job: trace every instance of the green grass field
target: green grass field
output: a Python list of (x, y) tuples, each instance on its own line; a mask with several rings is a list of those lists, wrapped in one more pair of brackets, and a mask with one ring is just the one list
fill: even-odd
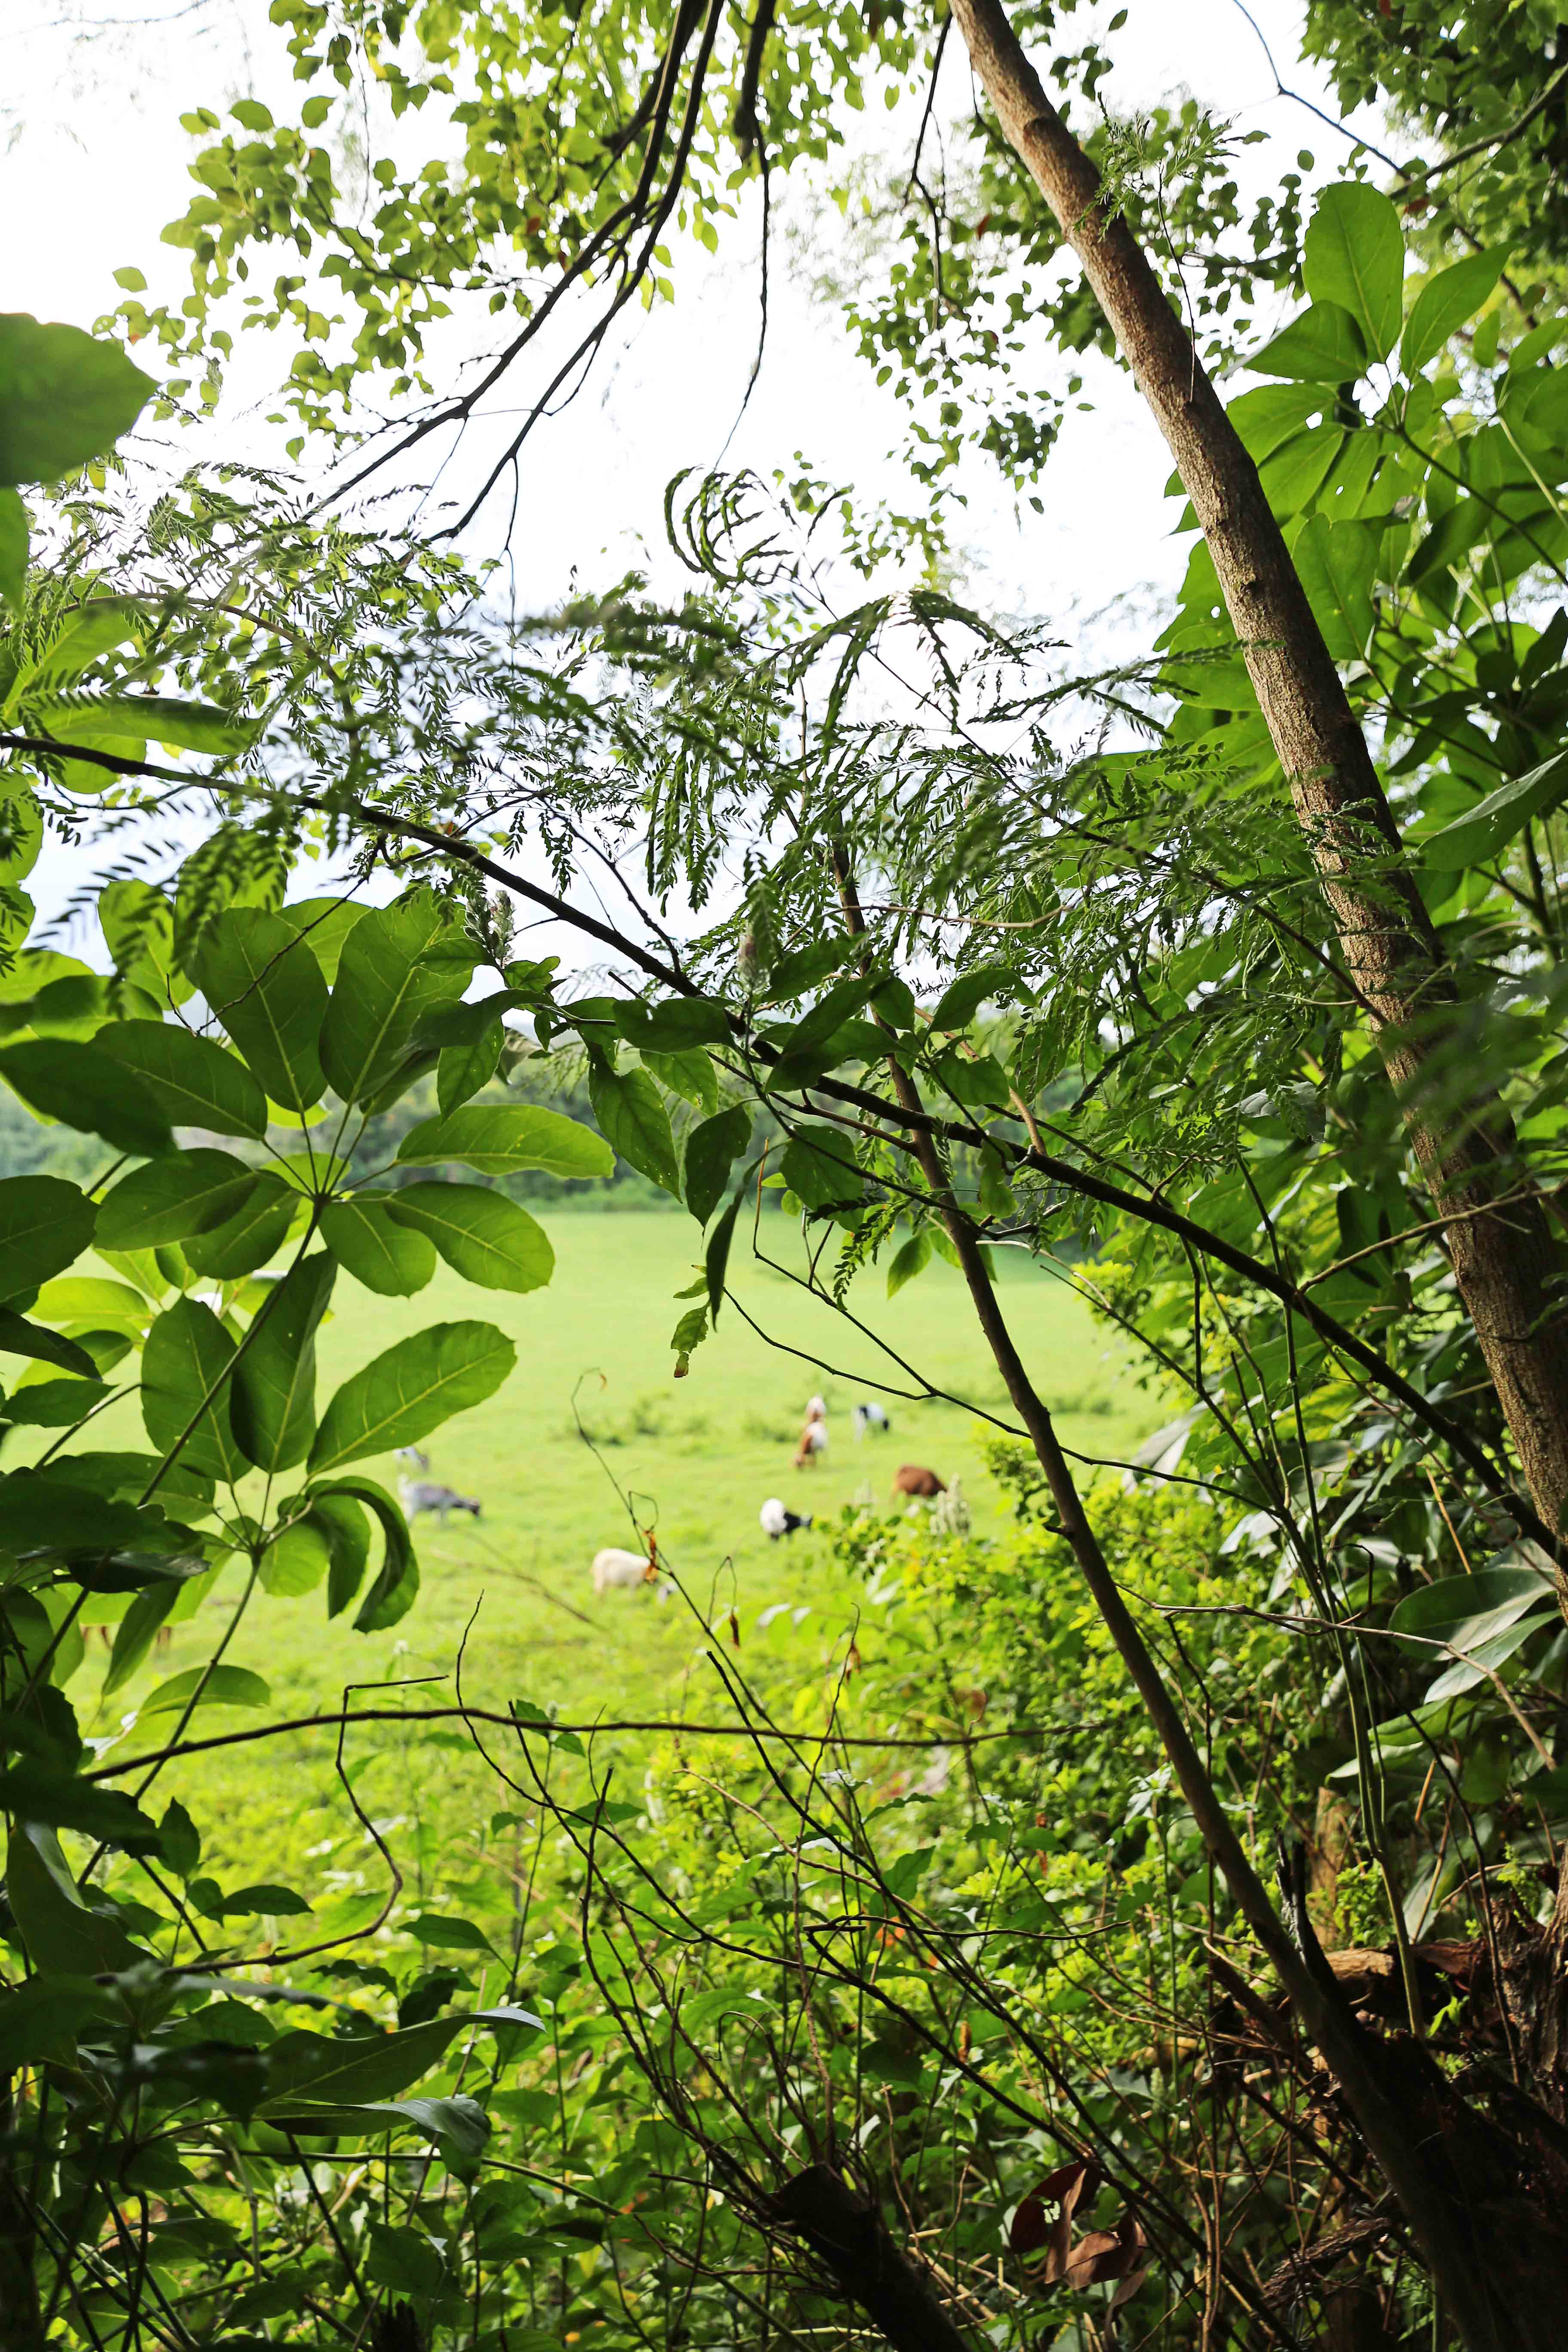
[[(559, 1261), (552, 1286), (526, 1297), (475, 1291), (447, 1272), (410, 1300), (377, 1298), (342, 1276), (321, 1344), (320, 1402), (351, 1370), (402, 1336), (437, 1320), (486, 1318), (516, 1339), (518, 1368), (494, 1399), (433, 1434), (431, 1475), (483, 1501), (482, 1520), (419, 1521), (422, 1594), (395, 1633), (367, 1638), (324, 1621), (323, 1594), (254, 1600), (226, 1656), (265, 1675), (280, 1716), (336, 1706), (347, 1684), (450, 1673), (467, 1627), (464, 1696), (483, 1705), (521, 1696), (575, 1718), (671, 1713), (682, 1705), (682, 1678), (695, 1670), (689, 1705), (712, 1669), (692, 1664), (702, 1632), (689, 1611), (646, 1588), (593, 1596), (588, 1562), (602, 1544), (637, 1544), (624, 1494), (701, 1612), (737, 1610), (746, 1665), (755, 1674), (799, 1673), (847, 1621), (858, 1597), (831, 1568), (817, 1533), (771, 1544), (758, 1528), (758, 1507), (773, 1494), (827, 1522), (866, 1486), (887, 1510), (893, 1469), (912, 1461), (963, 1480), (980, 1535), (997, 1527), (998, 1495), (979, 1462), (977, 1410), (1005, 1416), (1005, 1401), (956, 1275), (939, 1262), (889, 1303), (875, 1269), (850, 1294), (869, 1331), (856, 1330), (786, 1276), (736, 1252), (731, 1269), (734, 1298), (684, 1381), (672, 1380), (673, 1294), (692, 1279), (693, 1226), (674, 1214), (563, 1212), (547, 1218)], [(312, 1868), (305, 1857), (343, 1814), (326, 1736), (316, 1733), (166, 1770), (159, 1796), (185, 1792), (205, 1821), (220, 1820), (229, 1865), (250, 1878)], [(1068, 1285), (1004, 1255), (1005, 1299), (1024, 1353), (1071, 1447), (1122, 1459), (1163, 1414)], [(232, 1570), (142, 1675), (90, 1720), (104, 1652), (95, 1643), (71, 1687), (86, 1728), (104, 1737), (155, 1682), (209, 1655), (241, 1587)], [(891, 1433), (854, 1444), (848, 1409), (879, 1378), (900, 1389), (916, 1385), (875, 1343), (879, 1338), (953, 1401), (886, 1399)], [(832, 1440), (825, 1462), (797, 1473), (791, 1462), (806, 1398), (825, 1395)], [(97, 1446), (144, 1444), (129, 1402), (93, 1426)], [(255, 1717), (204, 1708), (195, 1729), (227, 1730)], [(356, 1733), (353, 1752), (387, 1748), (403, 1734)], [(780, 1217), (769, 1226), (798, 1264), (799, 1235)], [(362, 1467), (394, 1487), (398, 1466), (389, 1458)], [(397, 1775), (377, 1768), (375, 1804), (391, 1798)], [(129, 1732), (132, 1751), (156, 1745), (152, 1723)], [(420, 1802), (430, 1797), (430, 1757), (419, 1765)], [(573, 1397), (598, 1451), (584, 1444), (574, 1422)], [(757, 1618), (779, 1602), (790, 1605), (761, 1630)]]

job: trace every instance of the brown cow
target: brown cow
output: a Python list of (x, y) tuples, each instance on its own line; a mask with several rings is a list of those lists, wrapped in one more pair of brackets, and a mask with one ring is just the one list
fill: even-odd
[(946, 1491), (946, 1485), (931, 1468), (907, 1464), (899, 1468), (894, 1478), (892, 1491), (894, 1496), (906, 1496), (924, 1499), (931, 1499)]

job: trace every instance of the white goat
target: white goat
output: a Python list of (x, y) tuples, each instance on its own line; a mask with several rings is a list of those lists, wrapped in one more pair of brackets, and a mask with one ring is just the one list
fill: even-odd
[(655, 1580), (657, 1572), (654, 1562), (649, 1557), (610, 1546), (599, 1550), (593, 1559), (591, 1572), (595, 1595), (602, 1595), (609, 1589), (632, 1587)]
[(857, 1403), (853, 1408), (852, 1420), (853, 1434), (857, 1443), (869, 1433), (888, 1433), (891, 1426), (887, 1412), (879, 1403), (868, 1401)]
[(800, 1528), (810, 1528), (813, 1523), (812, 1515), (799, 1515), (786, 1508), (780, 1498), (773, 1497), (764, 1502), (759, 1512), (759, 1521), (763, 1530), (771, 1539), (776, 1541)]

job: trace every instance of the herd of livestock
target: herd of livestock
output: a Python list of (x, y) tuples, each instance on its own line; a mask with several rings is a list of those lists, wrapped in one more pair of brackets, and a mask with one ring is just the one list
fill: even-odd
[[(419, 1475), (400, 1475), (399, 1495), (410, 1526), (424, 1513), (437, 1517), (443, 1529), (454, 1511), (480, 1518), (480, 1499), (464, 1495), (431, 1476), (429, 1457), (416, 1446), (398, 1448), (396, 1459)], [(602, 1548), (593, 1558), (590, 1573), (595, 1595), (656, 1581), (660, 1571), (652, 1536), (643, 1552), (615, 1547)], [(809, 1399), (793, 1463), (797, 1471), (814, 1467), (829, 1444), (827, 1407), (820, 1394)], [(907, 1463), (899, 1467), (892, 1483), (892, 1496), (931, 1501), (947, 1492), (945, 1482), (928, 1467)], [(773, 1496), (763, 1502), (758, 1515), (762, 1531), (775, 1542), (813, 1526), (812, 1515), (788, 1509), (781, 1498)], [(891, 1424), (884, 1406), (874, 1401), (861, 1401), (852, 1407), (851, 1424), (855, 1442), (889, 1434)]]

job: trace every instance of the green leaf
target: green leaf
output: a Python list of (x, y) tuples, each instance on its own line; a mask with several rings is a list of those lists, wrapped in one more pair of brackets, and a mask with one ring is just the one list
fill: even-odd
[(38, 1286), (67, 1268), (91, 1244), (98, 1212), (79, 1187), (53, 1176), (14, 1176), (0, 1181), (0, 1301), (32, 1296)]
[(321, 1533), (329, 1552), (327, 1613), (329, 1620), (340, 1614), (359, 1591), (368, 1561), (370, 1538), (365, 1513), (352, 1493), (319, 1488), (310, 1495), (310, 1523)]
[(229, 908), (205, 929), (192, 960), (192, 975), (270, 1099), (300, 1113), (319, 1100), (326, 1085), (318, 1044), (329, 997), (321, 969), (297, 930), (280, 916), (255, 908)]
[(604, 1139), (623, 1160), (679, 1198), (679, 1171), (668, 1115), (650, 1076), (638, 1068), (621, 1074), (595, 1064), (589, 1071), (589, 1094), (595, 1115)]
[(783, 958), (773, 968), (767, 985), (766, 1001), (776, 1003), (794, 1001), (841, 968), (862, 944), (853, 935), (842, 934), (814, 941)]
[(330, 1299), (336, 1271), (334, 1260), (322, 1251), (301, 1259), (282, 1277), (264, 1309), (254, 1318), (250, 1340), (237, 1367), (233, 1386), (232, 1425), (238, 1446), (256, 1466), (272, 1475), (305, 1460), (315, 1429), (316, 1333)]
[(268, 1916), (309, 1916), (312, 1906), (293, 1890), (275, 1883), (266, 1882), (251, 1885), (225, 1895), (204, 1906), (204, 1916), (222, 1920), (236, 1917)]
[(98, 1367), (92, 1357), (75, 1341), (30, 1322), (8, 1307), (0, 1307), (0, 1353), (16, 1355), (52, 1364), (83, 1380), (96, 1380)]
[(419, 890), (389, 907), (366, 910), (348, 932), (321, 1036), (321, 1063), (329, 1081), (344, 1101), (359, 1103), (385, 1085), (404, 1057), (422, 1017), (461, 998), (477, 960), (477, 949), (450, 923), (445, 909), (428, 890)]
[(132, 1598), (132, 1602), (116, 1629), (110, 1664), (100, 1693), (107, 1699), (129, 1681), (143, 1662), (154, 1638), (181, 1597), (182, 1586), (169, 1580), (162, 1580)]
[(222, 1281), (232, 1280), (267, 1265), (283, 1245), (301, 1208), (299, 1192), (264, 1171), (258, 1178), (256, 1187), (238, 1213), (222, 1224), (183, 1243), (184, 1254), (193, 1273)]
[[(407, 1524), (395, 1499), (379, 1485), (365, 1478), (332, 1480), (310, 1489), (308, 1499), (321, 1510), (364, 1505), (378, 1520), (384, 1538), (384, 1564), (355, 1620), (355, 1631), (368, 1633), (384, 1630), (406, 1613), (418, 1591), (419, 1575)], [(342, 1556), (335, 1555), (329, 1587), (328, 1617), (337, 1616), (355, 1595), (369, 1544), (357, 1538), (359, 1568), (351, 1575), (347, 1544)]]
[(956, 978), (944, 992), (931, 1017), (930, 1026), (933, 1032), (957, 1032), (967, 1028), (984, 1002), (1001, 996), (1010, 996), (1016, 992), (1017, 982), (1007, 967), (994, 963)]
[(53, 1831), (46, 1827), (19, 1827), (7, 1850), (5, 1887), (9, 1904), (34, 1969), (50, 1975), (88, 1976), (127, 1970), (146, 1958), (112, 1917), (86, 1908)]
[(504, 1040), (503, 1024), (493, 1019), (474, 1043), (455, 1045), (439, 1049), (437, 1063), (437, 1095), (442, 1115), (453, 1113), (488, 1085), (498, 1068)]
[(194, 1417), (195, 1424), (180, 1454), (192, 1468), (228, 1484), (243, 1476), (248, 1465), (233, 1436), (229, 1373), (237, 1344), (209, 1307), (183, 1297), (156, 1318), (150, 1328), (142, 1354), (142, 1412), (149, 1440), (161, 1454), (179, 1444)]
[(405, 2127), (438, 2143), (456, 2161), (472, 2163), (483, 2156), (489, 2134), (489, 2124), (479, 2104), (463, 2094), (444, 2097), (419, 2097), (349, 2105), (306, 2105), (277, 2116), (276, 2123), (295, 2136), (325, 2135), (338, 2139), (347, 2135), (378, 2137), (392, 2128)]
[(1568, 751), (1563, 751), (1489, 794), (1471, 811), (1415, 844), (1423, 863), (1437, 871), (1454, 871), (1492, 860), (1530, 822), (1552, 813), (1568, 798)]
[(402, 1931), (432, 1948), (483, 1952), (497, 1958), (494, 1948), (481, 1928), (465, 1918), (422, 1913), (402, 1923)]
[(469, 2022), (460, 2015), (449, 2014), (395, 2033), (360, 2033), (338, 2041), (300, 2031), (281, 2035), (268, 2048), (268, 2090), (260, 2112), (268, 2115), (299, 2097), (336, 2105), (395, 2098), (438, 2063), (451, 2039)]
[(27, 314), (0, 314), (0, 483), (54, 482), (105, 452), (133, 425), (154, 388), (153, 380), (134, 366), (116, 344), (95, 338), (72, 326), (40, 322)]
[(60, 1428), (72, 1426), (113, 1392), (103, 1382), (82, 1377), (21, 1383), (0, 1410), (0, 1417), (16, 1426)]
[(413, 2294), (432, 2297), (441, 2293), (446, 2281), (446, 2263), (441, 2253), (422, 2231), (372, 2221), (369, 2227), (369, 2251), (364, 2268), (373, 2284), (399, 2297)]
[(1303, 277), (1312, 303), (1336, 305), (1355, 319), (1373, 358), (1386, 358), (1399, 336), (1402, 320), (1405, 247), (1397, 213), (1388, 198), (1364, 183), (1344, 183), (1325, 189), (1319, 196), (1304, 241)]
[(239, 1213), (258, 1183), (258, 1172), (228, 1153), (204, 1147), (174, 1153), (134, 1171), (109, 1192), (99, 1211), (97, 1238), (102, 1246), (117, 1250), (132, 1250), (185, 1239), (224, 1224)]
[(679, 1318), (669, 1343), (677, 1357), (674, 1378), (683, 1378), (689, 1373), (690, 1355), (708, 1337), (709, 1318), (707, 1307), (698, 1307), (689, 1309)]
[(446, 1117), (423, 1122), (405, 1137), (396, 1155), (400, 1164), (431, 1166), (458, 1161), (491, 1175), (540, 1168), (570, 1178), (605, 1177), (614, 1173), (614, 1154), (605, 1139), (580, 1122), (537, 1106), (470, 1105)]
[[(128, 1285), (92, 1277), (72, 1277), (47, 1283), (36, 1300), (36, 1311), (52, 1324), (79, 1323), (120, 1329), (139, 1342), (152, 1312), (143, 1295)], [(0, 1184), (0, 1202), (8, 1188)], [(17, 1180), (25, 1182), (54, 1180)]]
[(119, 1151), (151, 1158), (170, 1149), (173, 1139), (167, 1117), (141, 1078), (96, 1045), (54, 1038), (26, 1041), (0, 1049), (0, 1075), (31, 1108), (78, 1131), (95, 1133)]
[(709, 1117), (717, 1113), (720, 1102), (718, 1076), (710, 1055), (699, 1046), (678, 1053), (663, 1053), (643, 1048), (641, 1057), (644, 1065), (665, 1089), (676, 1094)]
[(715, 1328), (724, 1292), (728, 1264), (736, 1221), (743, 1201), (743, 1192), (738, 1190), (729, 1207), (714, 1227), (705, 1252), (704, 1270), (710, 1318)]
[(887, 1282), (887, 1293), (889, 1299), (924, 1270), (932, 1255), (931, 1242), (929, 1231), (923, 1228), (905, 1240), (889, 1265)]
[(1486, 302), (1500, 277), (1506, 255), (1495, 251), (1471, 255), (1428, 278), (1417, 295), (1404, 330), (1400, 350), (1400, 366), (1406, 378), (1414, 378)]
[(331, 1551), (325, 1532), (304, 1520), (284, 1528), (262, 1556), (258, 1577), (264, 1590), (274, 1598), (303, 1597), (325, 1580), (331, 1563)]
[(0, 2073), (10, 2074), (27, 2065), (52, 2063), (74, 2066), (79, 2063), (78, 2036), (88, 2019), (109, 2006), (109, 1996), (88, 1977), (50, 1972), (34, 1975), (0, 1994)]
[(110, 1024), (97, 1032), (93, 1044), (134, 1072), (172, 1124), (258, 1140), (265, 1139), (268, 1121), (266, 1095), (244, 1063), (210, 1039), (197, 1036), (176, 1023), (130, 1021)]
[(1376, 578), (1380, 533), (1375, 527), (1352, 520), (1333, 522), (1318, 514), (1304, 523), (1292, 549), (1294, 562), (1334, 661), (1343, 663), (1366, 657), (1374, 623), (1373, 588)]
[(781, 1167), (787, 1185), (810, 1209), (858, 1201), (864, 1195), (866, 1180), (855, 1162), (852, 1140), (844, 1131), (813, 1123), (797, 1129), (785, 1148)]
[(397, 1343), (356, 1372), (338, 1391), (325, 1410), (309, 1461), (313, 1474), (417, 1441), (456, 1413), (468, 1409), (492, 1395), (515, 1366), (515, 1348), (503, 1332), (483, 1322), (459, 1322), (435, 1326)]
[(426, 1182), (408, 1186), (387, 1196), (387, 1212), (395, 1221), (426, 1234), (454, 1270), (477, 1286), (523, 1293), (549, 1285), (555, 1261), (550, 1241), (534, 1218), (503, 1193), (467, 1184)]
[[(176, 1538), (160, 1514), (110, 1500), (89, 1486), (28, 1469), (0, 1477), (0, 1521), (6, 1549), (17, 1554), (47, 1549), (65, 1557), (88, 1556), (173, 1542)], [(129, 1585), (105, 1589), (135, 1589)]]
[(1352, 314), (1337, 305), (1318, 302), (1289, 325), (1247, 363), (1258, 374), (1336, 385), (1361, 377), (1369, 362), (1364, 340)]
[(749, 1109), (736, 1105), (693, 1128), (686, 1138), (683, 1168), (686, 1205), (700, 1223), (706, 1224), (724, 1192), (731, 1165), (747, 1150), (753, 1119)]
[(271, 1705), (270, 1688), (262, 1677), (248, 1669), (221, 1664), (194, 1666), (168, 1679), (155, 1689), (137, 1710), (142, 1717), (160, 1713), (182, 1712), (194, 1702), (196, 1706), (226, 1705), (263, 1710)]
[(326, 1245), (355, 1280), (382, 1296), (411, 1296), (426, 1286), (436, 1273), (436, 1249), (425, 1234), (399, 1223), (389, 1212), (389, 1195), (366, 1195), (329, 1204), (321, 1216), (320, 1230)]
[(29, 703), (29, 717), (40, 732), (58, 740), (64, 750), (75, 744), (113, 749), (123, 741), (153, 742), (217, 757), (235, 757), (248, 748), (258, 732), (257, 725), (213, 706), (162, 696), (96, 694), (91, 699), (61, 699)]
[(717, 1000), (700, 996), (669, 998), (650, 1005), (635, 999), (618, 1003), (613, 1015), (618, 1033), (637, 1049), (677, 1054), (692, 1047), (731, 1043), (731, 1021), (725, 1006)]
[(20, 609), (25, 598), (29, 546), (29, 514), (19, 494), (13, 486), (0, 486), (0, 598), (16, 609)]
[(346, 940), (367, 909), (362, 902), (351, 898), (320, 897), (282, 906), (278, 914), (307, 943), (329, 986), (335, 982)]
[(140, 880), (127, 877), (110, 884), (99, 898), (97, 909), (100, 925), (119, 972), (159, 1000), (178, 1004), (191, 994), (191, 985), (175, 969), (174, 951), (174, 911), (164, 893)]

